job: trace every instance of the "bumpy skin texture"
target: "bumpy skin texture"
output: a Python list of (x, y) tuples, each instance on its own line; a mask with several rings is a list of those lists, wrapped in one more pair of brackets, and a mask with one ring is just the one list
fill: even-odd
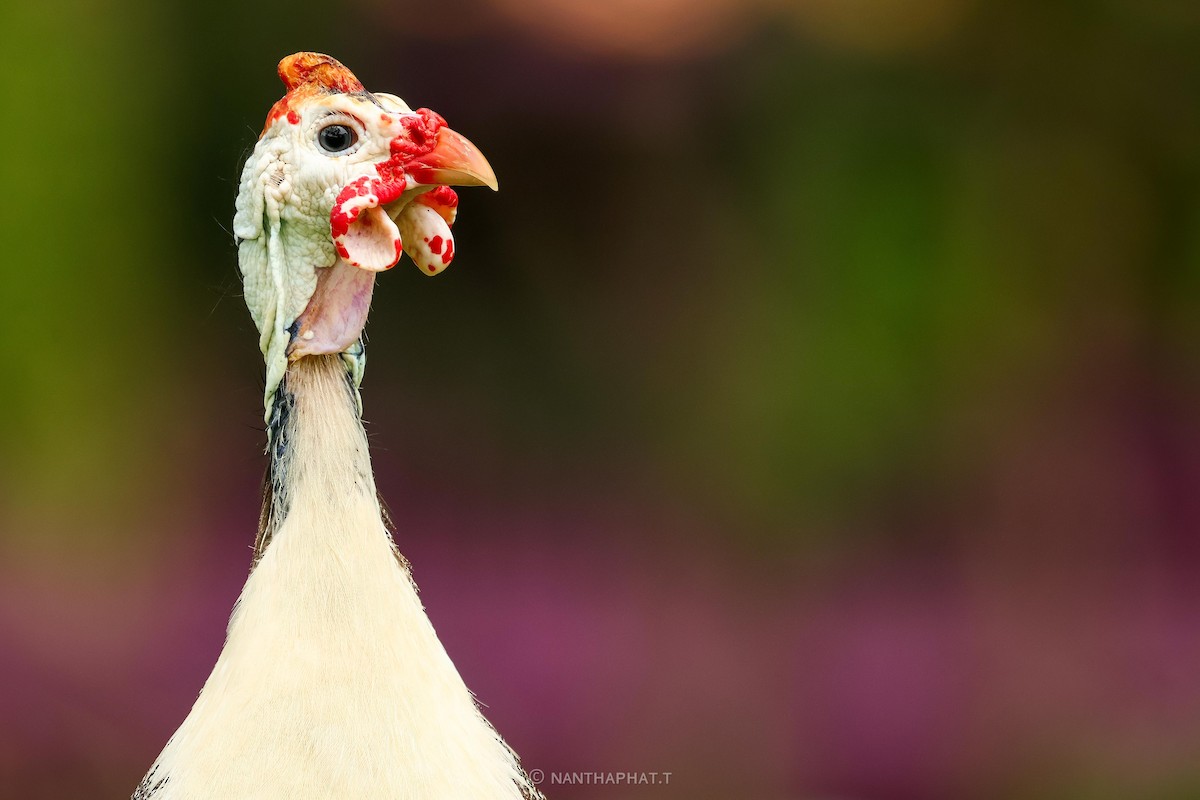
[[(245, 298), (260, 334), (260, 346), (266, 361), (265, 393), (269, 417), (271, 399), (291, 360), (307, 355), (341, 353), (353, 376), (361, 377), (364, 355), (359, 339), (369, 306), (374, 279), (367, 275), (345, 275), (333, 280), (318, 280), (320, 270), (353, 268), (373, 273), (394, 267), (406, 249), (424, 274), (438, 274), (452, 261), (454, 250), (451, 228), (458, 202), (454, 191), (441, 183), (495, 183), (490, 168), (470, 143), (446, 127), (444, 119), (428, 109), (412, 110), (395, 95), (368, 93), (348, 69), (327, 56), (303, 52), (282, 61), (278, 70), (289, 92), (272, 108), (260, 139), (243, 169), (234, 219)], [(338, 124), (352, 131), (356, 142), (342, 152), (329, 152), (318, 142), (321, 129)], [(322, 292), (341, 292), (335, 297), (313, 296)]]

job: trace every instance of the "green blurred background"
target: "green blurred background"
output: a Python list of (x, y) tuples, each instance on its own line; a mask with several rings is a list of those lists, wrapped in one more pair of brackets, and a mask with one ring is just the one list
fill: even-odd
[(248, 568), (262, 477), (261, 356), (240, 292), (230, 222), (239, 168), (281, 86), (274, 63), (297, 49), (330, 52), (373, 88), (437, 110), (484, 151), (500, 176), (501, 192), (463, 191), (454, 269), (430, 280), (406, 263), (378, 280), (364, 394), (379, 481), (434, 622), (465, 677), (530, 768), (551, 772), (672, 772), (668, 786), (543, 786), (552, 798), (876, 800), (1200, 797), (1200, 5), (1184, 0), (1061, 2), (953, 0), (507, 0), (352, 4), (56, 0), (0, 7), (0, 105), (10, 139), (0, 164), (2, 390), (0, 394), (0, 798), (126, 797), (185, 714), (220, 649), (225, 621)]

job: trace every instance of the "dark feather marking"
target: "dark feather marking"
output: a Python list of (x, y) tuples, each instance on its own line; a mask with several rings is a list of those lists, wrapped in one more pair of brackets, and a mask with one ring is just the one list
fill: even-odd
[(151, 800), (170, 780), (169, 774), (155, 781), (155, 777), (160, 767), (157, 763), (144, 778), (133, 794), (130, 800)]
[(268, 451), (270, 461), (264, 481), (264, 498), (260, 514), (259, 527), (254, 546), (254, 559), (251, 569), (258, 563), (270, 542), (272, 536), (287, 513), (288, 500), (284, 488), (287, 466), (286, 460), (291, 432), (290, 421), (295, 408), (295, 395), (288, 387), (288, 380), (286, 372), (271, 400), (271, 412), (267, 427)]

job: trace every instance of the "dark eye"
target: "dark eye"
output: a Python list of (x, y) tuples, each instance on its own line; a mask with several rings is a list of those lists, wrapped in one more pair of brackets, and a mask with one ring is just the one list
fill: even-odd
[(352, 128), (339, 124), (333, 124), (325, 127), (320, 130), (317, 137), (320, 147), (327, 152), (333, 153), (341, 152), (353, 146), (357, 141), (357, 134)]

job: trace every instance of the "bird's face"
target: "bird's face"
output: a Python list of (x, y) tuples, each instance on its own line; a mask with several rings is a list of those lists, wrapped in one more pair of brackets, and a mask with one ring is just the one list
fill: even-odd
[(272, 108), (261, 136), (243, 171), (234, 223), (247, 303), (261, 335), (260, 345), (266, 357), (268, 398), (282, 376), (288, 362), (310, 354), (342, 352), (356, 343), (366, 319), (375, 273), (392, 268), (406, 252), (425, 274), (438, 274), (453, 260), (454, 248), (450, 227), (457, 212), (457, 197), (449, 185), (497, 185), (493, 171), (477, 149), (429, 109), (412, 110), (397, 96), (367, 92), (355, 76), (335, 59), (315, 53), (299, 53), (282, 60), (278, 71), (289, 92)]

